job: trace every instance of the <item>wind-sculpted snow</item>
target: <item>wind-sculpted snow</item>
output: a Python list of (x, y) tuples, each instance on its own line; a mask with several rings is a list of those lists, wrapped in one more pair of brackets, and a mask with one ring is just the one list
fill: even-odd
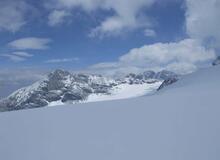
[[(37, 82), (32, 85), (18, 90), (13, 93), (8, 97), (0, 102), (0, 111), (7, 111), (23, 109), (30, 108), (35, 108), (47, 106), (53, 106), (59, 104), (68, 104), (81, 103), (93, 101), (108, 100), (127, 98), (135, 97), (144, 95), (156, 91), (158, 87), (159, 87), (163, 80), (177, 76), (177, 75), (171, 72), (167, 71), (163, 71), (156, 73), (152, 71), (147, 71), (143, 73), (137, 74), (130, 74), (122, 78), (117, 80), (99, 75), (83, 74), (72, 74), (66, 71), (60, 70), (56, 70), (48, 75), (47, 77), (42, 80)], [(136, 88), (140, 88), (134, 92)]]
[(0, 159), (7, 160), (88, 160), (176, 160), (220, 160), (220, 129), (219, 125), (220, 119), (220, 107), (219, 103), (220, 87), (220, 66), (215, 66), (183, 77), (175, 83), (159, 91), (155, 94), (151, 96), (144, 96), (136, 98), (113, 101), (98, 102), (42, 108), (12, 112), (8, 112), (0, 113)]

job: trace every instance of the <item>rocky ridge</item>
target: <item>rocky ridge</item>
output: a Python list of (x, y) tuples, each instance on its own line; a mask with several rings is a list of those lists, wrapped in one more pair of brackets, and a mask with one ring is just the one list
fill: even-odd
[(56, 101), (60, 101), (63, 103), (76, 103), (86, 101), (87, 97), (91, 94), (111, 94), (110, 91), (113, 86), (116, 86), (124, 83), (128, 83), (129, 85), (136, 84), (150, 83), (154, 83), (160, 80), (166, 82), (166, 86), (167, 85), (173, 83), (174, 81), (168, 79), (177, 79), (178, 76), (175, 73), (167, 71), (163, 71), (156, 73), (153, 71), (148, 71), (138, 74), (132, 74), (134, 73), (129, 74), (123, 78), (119, 79), (108, 78), (100, 75), (86, 74), (71, 74), (70, 72), (61, 70), (56, 70), (49, 74), (43, 79), (37, 82), (30, 86), (22, 88), (16, 91), (6, 98), (0, 101), (0, 111), (7, 111), (23, 109), (31, 108), (35, 108), (47, 106), (50, 103)]

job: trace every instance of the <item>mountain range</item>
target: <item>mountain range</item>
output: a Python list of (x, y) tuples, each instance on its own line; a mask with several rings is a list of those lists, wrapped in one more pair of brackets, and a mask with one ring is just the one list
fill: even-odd
[(7, 111), (23, 109), (34, 108), (64, 104), (82, 103), (87, 102), (105, 100), (120, 99), (134, 97), (143, 95), (151, 92), (151, 93), (168, 85), (177, 81), (179, 77), (178, 75), (172, 72), (164, 70), (160, 72), (148, 71), (141, 73), (137, 74), (131, 73), (122, 78), (118, 79), (111, 78), (100, 75), (88, 74), (73, 74), (67, 71), (61, 70), (59, 69), (49, 74), (43, 79), (27, 87), (22, 88), (16, 91), (10, 95), (6, 98), (0, 101), (0, 111)]

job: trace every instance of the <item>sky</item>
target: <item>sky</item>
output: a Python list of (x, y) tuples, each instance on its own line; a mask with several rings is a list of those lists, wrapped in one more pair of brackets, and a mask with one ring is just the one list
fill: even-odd
[(157, 71), (165, 69), (181, 74), (188, 74), (200, 68), (208, 66), (218, 53), (220, 46), (220, 31), (218, 27), (220, 24), (219, 18), (220, 14), (220, 0), (211, 0), (207, 1), (195, 0), (137, 0), (133, 1), (129, 0), (40, 0), (0, 0), (0, 82), (8, 80), (8, 77), (14, 81), (18, 80), (39, 79), (42, 73), (58, 68), (74, 70), (105, 73), (111, 75), (120, 74), (130, 72), (140, 72), (146, 70), (153, 70)]

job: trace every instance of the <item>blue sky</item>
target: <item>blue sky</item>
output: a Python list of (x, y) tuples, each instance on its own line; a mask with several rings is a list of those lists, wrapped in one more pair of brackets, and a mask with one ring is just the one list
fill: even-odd
[[(41, 0), (37, 1), (33, 0), (1, 0), (0, 5), (0, 66), (1, 70), (24, 68), (41, 68), (48, 69), (63, 68), (73, 70), (98, 70), (104, 72), (109, 71), (112, 73), (118, 71), (123, 72), (127, 71), (158, 70), (166, 69), (180, 73), (189, 73), (208, 63), (215, 58), (216, 52), (219, 48), (220, 36), (219, 29), (214, 26), (219, 26), (218, 22), (219, 10), (219, 0), (212, 0), (208, 2), (201, 2), (198, 0), (138, 0), (134, 1), (124, 0), (119, 1), (115, 0)], [(211, 43), (203, 44), (210, 41)]]
[[(81, 9), (79, 8), (74, 9), (70, 18), (65, 23), (54, 26), (48, 25), (48, 17), (49, 11), (44, 6), (44, 1), (39, 1), (36, 5), (36, 1), (26, 1), (29, 5), (33, 5), (35, 14), (30, 11), (32, 15), (27, 18), (27, 23), (18, 30), (14, 32), (9, 30), (3, 29), (0, 32), (0, 54), (10, 54), (11, 52), (24, 51), (30, 54), (33, 54), (33, 56), (24, 60), (12, 60), (7, 57), (1, 57), (0, 67), (21, 67), (40, 66), (47, 67), (78, 68), (84, 68), (97, 63), (107, 61), (115, 61), (119, 57), (126, 53), (133, 48), (140, 47), (147, 44), (152, 44), (158, 42), (166, 42), (175, 41), (186, 37), (184, 26), (185, 23), (183, 1), (166, 1), (162, 3), (155, 3), (148, 9), (144, 9), (140, 12), (145, 16), (149, 16), (152, 20), (152, 27), (156, 35), (145, 36), (144, 31), (144, 26), (118, 35), (110, 35), (102, 37), (97, 36), (95, 37), (90, 37), (89, 35), (92, 29), (99, 25), (102, 20), (113, 14), (112, 11), (106, 11), (98, 10), (93, 13), (89, 14)], [(47, 38), (51, 40), (47, 49), (38, 50), (32, 49), (18, 50), (12, 47), (8, 46), (8, 43), (20, 39), (27, 37)], [(59, 59), (65, 61), (58, 63), (45, 63), (52, 59)], [(67, 59), (74, 59), (71, 61), (67, 62)]]

